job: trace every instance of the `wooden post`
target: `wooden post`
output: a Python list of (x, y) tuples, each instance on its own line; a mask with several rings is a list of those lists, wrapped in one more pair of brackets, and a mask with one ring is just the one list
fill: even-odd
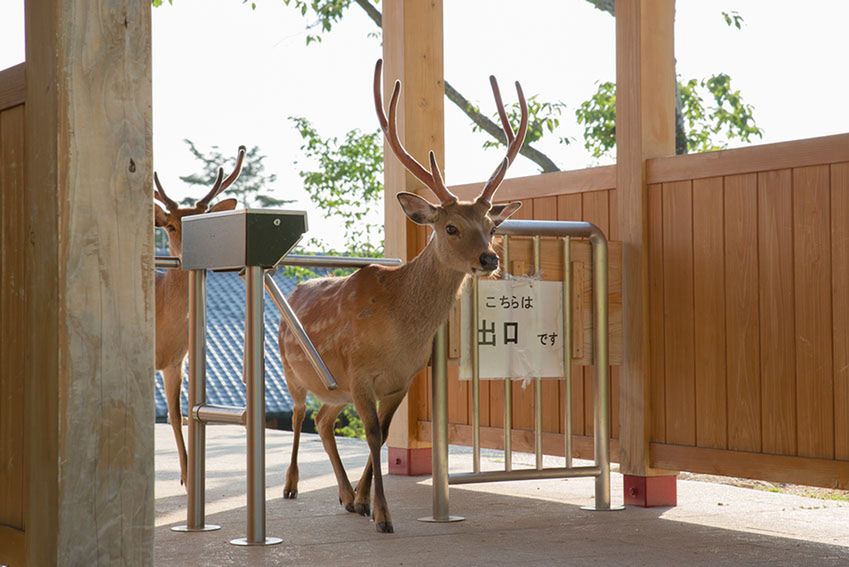
[[(442, 0), (407, 2), (398, 0), (384, 2), (383, 16), (384, 74), (384, 101), (386, 105), (396, 79), (400, 79), (403, 86), (399, 105), (398, 128), (403, 142), (412, 155), (423, 164), (427, 164), (429, 150), (434, 151), (444, 169), (443, 11)], [(422, 372), (415, 380), (407, 397), (397, 411), (389, 435), (389, 469), (391, 474), (429, 474), (431, 466), (430, 444), (417, 439), (418, 419), (426, 417), (427, 391), (426, 374)], [(385, 144), (385, 239), (387, 256), (411, 260), (425, 244), (426, 232), (406, 219), (394, 196), (400, 191), (416, 192), (433, 201), (433, 197), (416, 178), (407, 172)]]
[(620, 394), (620, 447), (621, 469), (625, 477), (625, 503), (643, 505), (675, 505), (675, 476), (667, 471), (655, 471), (650, 468), (649, 442), (651, 433), (649, 311), (649, 241), (648, 192), (645, 163), (647, 159), (675, 155), (674, 46), (674, 0), (633, 0), (616, 2), (617, 115), (616, 120), (617, 156), (617, 190), (623, 247), (622, 283), (624, 360), (621, 371)]
[(40, 565), (153, 564), (154, 475), (153, 340), (154, 318), (152, 196), (151, 29), (150, 2), (131, 0), (26, 0), (26, 179), (29, 232), (27, 243), (28, 375), (26, 381), (28, 472), (26, 543), (28, 565)]

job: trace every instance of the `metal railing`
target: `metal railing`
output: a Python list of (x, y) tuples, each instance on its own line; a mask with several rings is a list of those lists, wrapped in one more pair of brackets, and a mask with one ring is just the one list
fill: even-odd
[[(280, 289), (269, 273), (261, 267), (247, 265), (245, 269), (246, 310), (243, 378), (246, 385), (246, 407), (221, 406), (206, 403), (206, 270), (189, 270), (189, 375), (188, 396), (189, 400), (187, 484), (187, 520), (185, 525), (172, 527), (173, 531), (196, 532), (218, 530), (221, 526), (205, 523), (205, 425), (215, 423), (241, 424), (247, 427), (247, 537), (231, 540), (234, 545), (270, 545), (280, 543), (282, 539), (266, 536), (265, 513), (265, 394), (263, 332), (263, 288), (267, 291), (327, 389), (336, 389), (336, 382)], [(287, 265), (340, 268), (360, 268), (371, 264), (400, 265), (400, 259), (357, 258), (322, 256), (288, 256), (280, 264)], [(155, 257), (155, 268), (181, 269), (180, 259), (176, 257)]]
[[(536, 274), (540, 274), (540, 237), (554, 237), (562, 240), (564, 269), (563, 288), (563, 326), (564, 434), (565, 468), (543, 468), (542, 403), (542, 377), (534, 377), (534, 439), (535, 469), (513, 470), (512, 453), (512, 380), (504, 379), (504, 471), (480, 471), (480, 363), (478, 341), (478, 278), (472, 282), (472, 321), (471, 330), (472, 350), (472, 412), (473, 468), (472, 472), (448, 474), (448, 423), (447, 334), (445, 324), (441, 326), (434, 339), (432, 392), (433, 400), (432, 434), (433, 498), (433, 515), (421, 520), (440, 522), (459, 521), (462, 517), (449, 515), (449, 485), (520, 480), (583, 477), (595, 477), (595, 505), (583, 508), (591, 510), (620, 510), (621, 506), (612, 506), (610, 501), (608, 320), (608, 260), (607, 241), (599, 228), (589, 222), (507, 220), (499, 226), (496, 233), (503, 236), (503, 261), (505, 274), (509, 272), (510, 236), (533, 237), (534, 265)], [(571, 238), (589, 239), (592, 251), (594, 337), (593, 348), (595, 381), (594, 398), (594, 466), (572, 466), (571, 415), (571, 343), (572, 319)]]

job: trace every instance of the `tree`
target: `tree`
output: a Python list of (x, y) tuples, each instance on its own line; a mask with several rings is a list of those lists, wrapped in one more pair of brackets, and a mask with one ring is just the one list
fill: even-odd
[[(682, 121), (685, 125), (684, 132), (686, 148), (681, 153), (714, 151), (727, 147), (729, 141), (736, 139), (748, 142), (754, 137), (762, 137), (762, 131), (755, 123), (752, 106), (745, 103), (739, 91), (732, 88), (731, 79), (727, 74), (721, 73), (705, 79), (692, 79), (678, 83)], [(585, 147), (596, 159), (604, 156), (613, 157), (615, 150), (616, 85), (611, 82), (600, 83), (593, 97), (580, 105), (576, 112), (578, 123), (583, 126)]]
[[(279, 199), (270, 196), (273, 191), (273, 185), (277, 178), (276, 174), (266, 174), (264, 160), (268, 157), (262, 154), (258, 146), (252, 146), (246, 153), (241, 174), (236, 182), (227, 189), (227, 194), (238, 199), (245, 208), (258, 207), (263, 208), (283, 206), (294, 201)], [(217, 176), (219, 168), (223, 167), (226, 173), (235, 167), (236, 157), (235, 153), (226, 155), (220, 151), (218, 146), (213, 146), (206, 152), (201, 151), (191, 140), (185, 139), (190, 151), (195, 158), (202, 163), (201, 172), (179, 177), (182, 181), (191, 185), (199, 185), (206, 188), (211, 188)], [(192, 205), (199, 197), (191, 196), (180, 201), (184, 205)]]

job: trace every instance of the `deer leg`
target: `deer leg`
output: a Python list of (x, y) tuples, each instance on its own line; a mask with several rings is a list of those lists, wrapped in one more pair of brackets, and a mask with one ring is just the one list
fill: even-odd
[[(359, 482), (355, 491), (355, 498), (354, 503), (355, 511), (360, 514), (366, 516), (370, 515), (370, 496), (373, 471), (371, 458), (369, 458)], [(382, 445), (386, 443), (391, 422), (395, 412), (406, 394), (406, 391), (400, 393), (388, 396), (380, 400), (378, 411), (378, 417), (381, 427)]]
[(325, 404), (321, 406), (316, 417), (316, 425), (326, 452), (330, 459), (337, 481), (339, 489), (339, 501), (349, 513), (354, 511), (353, 501), (354, 497), (353, 489), (345, 471), (336, 445), (334, 428), (337, 417), (346, 404), (333, 406)]
[(375, 401), (370, 394), (360, 391), (354, 391), (353, 396), (355, 407), (363, 422), (371, 457), (370, 460), (373, 465), (374, 498), (372, 508), (372, 514), (377, 531), (384, 533), (393, 533), (393, 528), (385, 498), (380, 461), (380, 453), (382, 445), (382, 432)]
[(182, 430), (182, 417), (181, 413), (180, 400), (182, 380), (182, 364), (162, 369), (163, 380), (166, 394), (166, 398), (168, 409), (168, 418), (174, 433), (180, 464), (180, 484), (185, 486), (187, 470), (187, 457)]
[[(294, 401), (294, 405), (292, 418), (293, 440), (290, 464), (286, 472), (286, 476), (283, 494), (284, 499), (292, 499), (296, 498), (298, 490), (297, 489), (299, 477), (299, 472), (297, 460), (299, 448), (299, 440), (305, 413), (305, 406), (306, 392), (302, 389), (296, 388), (294, 384), (290, 382), (289, 386), (290, 392)], [(291, 376), (287, 369), (287, 376)]]

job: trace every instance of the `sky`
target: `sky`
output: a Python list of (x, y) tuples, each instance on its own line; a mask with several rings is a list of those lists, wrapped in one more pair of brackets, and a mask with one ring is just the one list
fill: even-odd
[[(153, 107), (154, 165), (167, 189), (176, 199), (202, 190), (183, 186), (177, 177), (199, 170), (182, 139), (189, 138), (202, 148), (214, 145), (235, 151), (239, 144), (258, 145), (267, 156), (268, 171), (279, 176), (272, 193), (281, 198), (297, 200), (291, 207), (309, 211), (312, 234), (338, 246), (342, 230), (339, 221), (324, 220), (310, 203), (298, 176), (301, 140), (287, 117), (306, 116), (323, 136), (342, 136), (351, 129), (376, 130), (371, 88), (373, 65), (382, 52), (375, 26), (356, 5), (320, 44), (305, 45), (307, 19), (278, 0), (257, 0), (255, 10), (240, 0), (176, 0), (153, 10)], [(728, 72), (764, 132), (763, 143), (849, 132), (849, 74), (847, 70), (849, 1), (835, 0), (802, 3), (791, 0), (677, 0), (675, 35), (677, 71), (684, 80)], [(445, 78), (489, 115), (495, 111), (487, 76), (498, 76), (506, 103), (516, 100), (511, 82), (520, 80), (526, 94), (566, 103), (560, 131), (537, 146), (565, 170), (600, 164), (583, 147), (573, 111), (595, 91), (598, 82), (615, 79), (615, 31), (613, 18), (582, 0), (444, 0)], [(501, 158), (504, 150), (481, 148), (485, 136), (473, 132), (468, 118), (446, 101), (446, 180), (450, 185), (485, 180)], [(2, 0), (0, 7), (0, 70), (24, 60), (24, 0)], [(507, 177), (536, 174), (536, 165), (519, 157)], [(743, 30), (727, 27), (721, 12), (737, 11), (743, 18)], [(567, 147), (556, 142), (559, 135), (577, 139)]]

